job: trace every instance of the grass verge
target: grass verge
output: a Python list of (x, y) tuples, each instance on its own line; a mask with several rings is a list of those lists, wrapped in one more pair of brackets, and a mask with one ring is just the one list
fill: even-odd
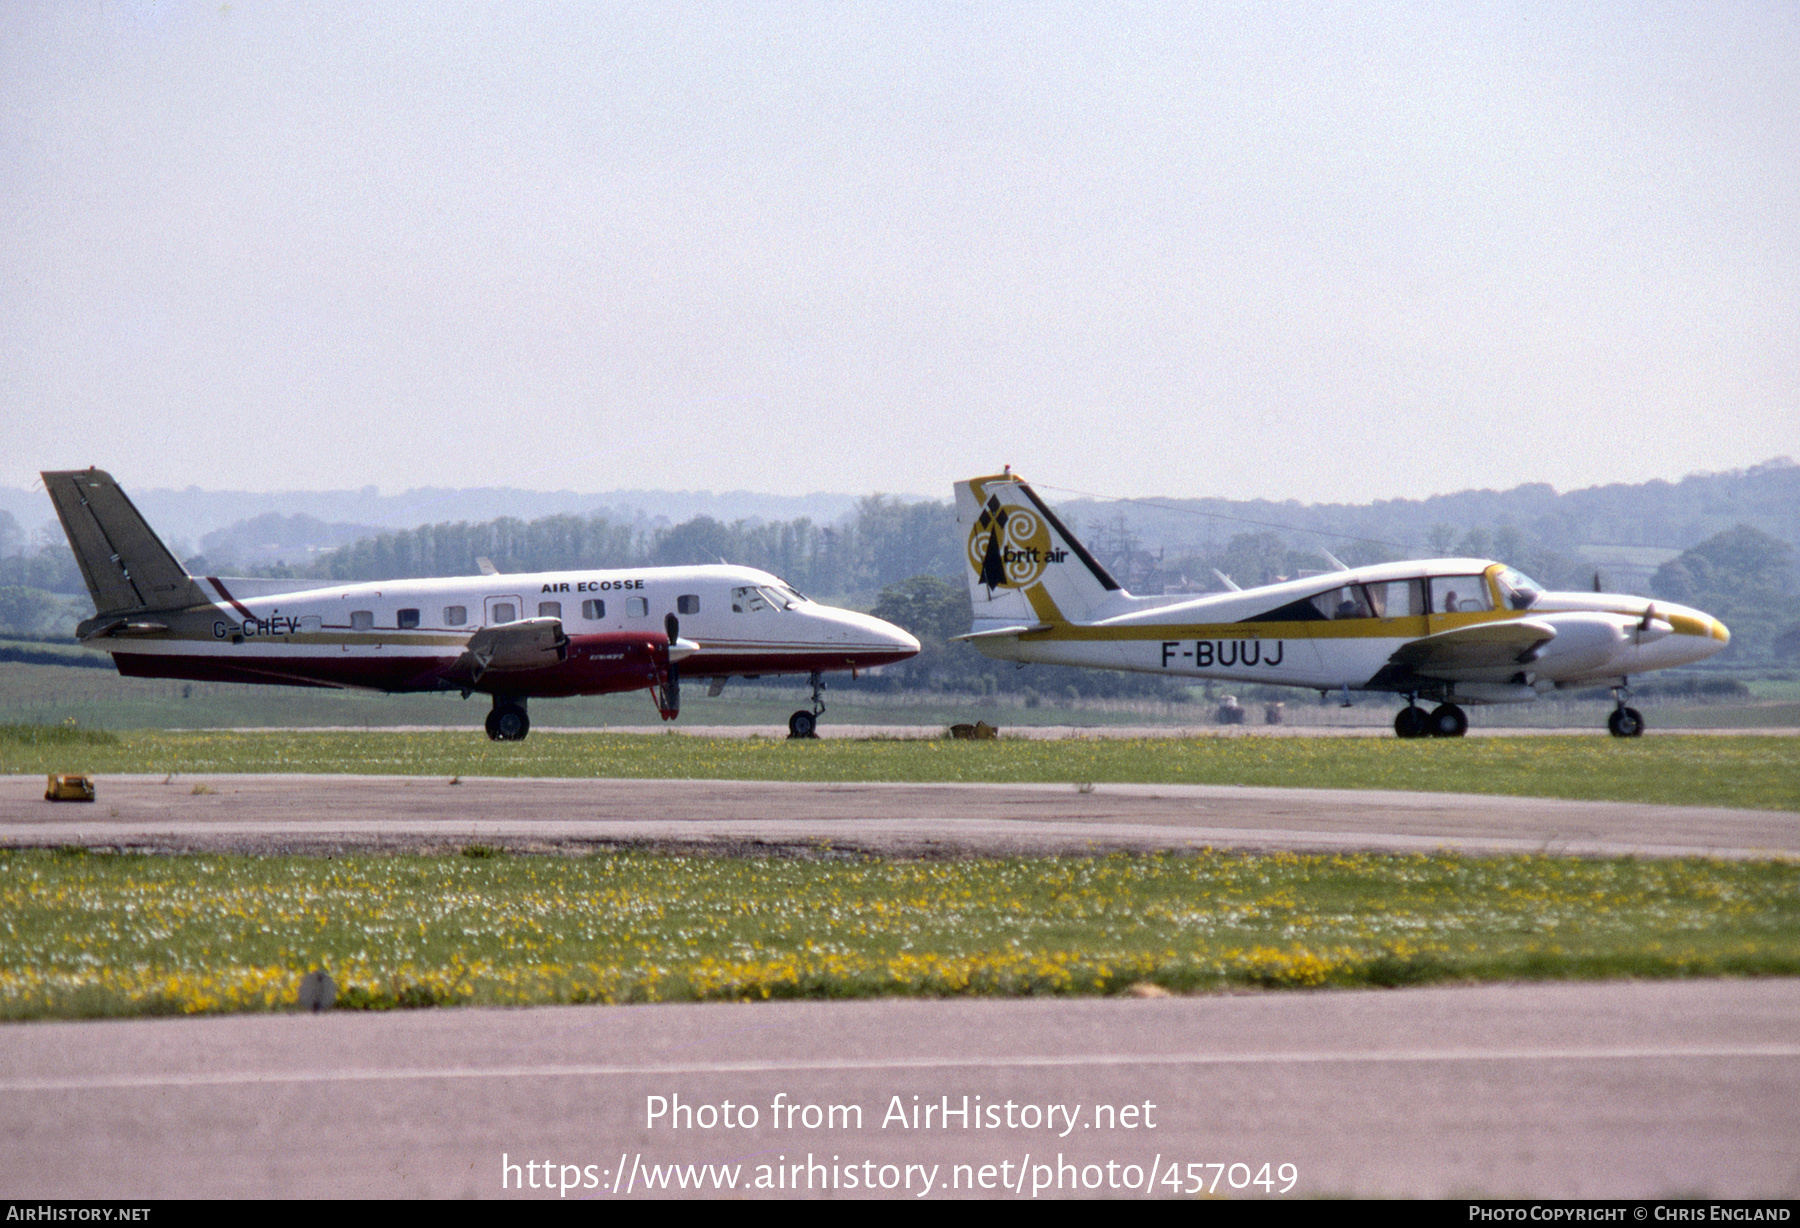
[(495, 743), (465, 732), (141, 732), (90, 734), (88, 742), (47, 741), (35, 731), (65, 726), (0, 726), (0, 773), (352, 773), (377, 775), (943, 782), (1170, 783), (1384, 789), (1800, 810), (1800, 738), (1667, 735), (1626, 740), (1592, 736), (1447, 739), (1225, 737), (968, 741), (827, 739), (799, 744), (776, 738), (725, 739), (596, 733), (537, 734), (522, 743)]
[(272, 1010), (291, 1004), (308, 969), (328, 970), (348, 1007), (972, 995), (1110, 995), (1147, 982), (1177, 992), (1235, 987), (1387, 986), (1465, 980), (1800, 974), (1800, 866), (1784, 863), (1214, 853), (1183, 856), (897, 861), (683, 858), (634, 853), (571, 859), (480, 854), (329, 859), (99, 855), (67, 850), (0, 852), (0, 1018), (13, 1019)]

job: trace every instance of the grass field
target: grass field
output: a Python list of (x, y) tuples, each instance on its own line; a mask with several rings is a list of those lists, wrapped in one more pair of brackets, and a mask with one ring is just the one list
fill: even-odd
[(1760, 736), (1666, 736), (1627, 740), (1593, 736), (1437, 739), (1231, 737), (961, 741), (921, 739), (789, 741), (777, 738), (713, 738), (595, 733), (535, 734), (523, 743), (495, 743), (467, 732), (106, 732), (14, 724), (0, 727), (0, 773), (340, 773), (435, 776), (741, 779), (746, 780), (1089, 783), (1138, 782), (1411, 790), (1800, 810), (1800, 738)]
[[(1147, 984), (1170, 990), (1412, 984), (1448, 980), (1800, 974), (1800, 866), (1794, 863), (1246, 854), (934, 861), (764, 860), (664, 856), (512, 857), (473, 847), (464, 857), (234, 858), (0, 851), (0, 1019), (278, 1009), (311, 967), (330, 971), (351, 1007), (917, 994), (1103, 994)], [(0, 772), (189, 773), (276, 772), (468, 776), (650, 777), (838, 781), (1132, 781), (1412, 789), (1800, 810), (1800, 739), (1777, 737), (1533, 737), (1450, 740), (1251, 738), (1019, 741), (722, 739), (594, 733), (536, 734), (524, 743), (498, 744), (465, 732), (127, 732), (17, 724), (0, 727)]]
[(175, 858), (16, 851), (0, 853), (0, 1019), (273, 1010), (293, 1003), (301, 976), (314, 967), (332, 974), (343, 1006), (362, 1008), (892, 995), (1107, 994), (1147, 985), (1178, 992), (1235, 987), (1395, 986), (1454, 980), (1800, 974), (1800, 865), (1780, 863), (1206, 853), (1186, 856), (929, 861), (762, 860), (620, 854), (581, 858), (503, 856), (472, 848), (463, 857)]

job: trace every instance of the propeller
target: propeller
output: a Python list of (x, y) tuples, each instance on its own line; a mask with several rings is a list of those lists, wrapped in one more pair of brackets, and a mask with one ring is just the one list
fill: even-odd
[(679, 687), (679, 667), (672, 653), (679, 639), (679, 620), (672, 611), (665, 616), (665, 627), (670, 653), (667, 663), (667, 682), (665, 690), (666, 707), (670, 713), (678, 711), (680, 706)]

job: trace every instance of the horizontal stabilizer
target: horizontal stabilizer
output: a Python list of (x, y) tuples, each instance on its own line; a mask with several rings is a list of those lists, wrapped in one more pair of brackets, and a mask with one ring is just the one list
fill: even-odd
[(1040, 622), (1028, 625), (1020, 624), (973, 631), (949, 637), (952, 642), (974, 641), (988, 639), (1016, 638), (1023, 635), (1051, 630), (1054, 624)]
[(121, 618), (113, 618), (98, 626), (92, 625), (101, 621), (96, 619), (83, 624), (79, 637), (84, 640), (114, 636), (147, 635), (160, 635), (169, 631), (169, 624)]

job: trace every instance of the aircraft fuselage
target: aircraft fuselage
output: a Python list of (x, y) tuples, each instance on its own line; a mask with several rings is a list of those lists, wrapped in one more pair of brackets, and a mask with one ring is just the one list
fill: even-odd
[[(917, 651), (915, 639), (880, 619), (807, 601), (770, 574), (749, 567), (717, 566), (537, 573), (390, 581), (254, 594), (270, 582), (198, 578), (214, 603), (155, 614), (153, 624), (112, 626), (102, 617), (83, 628), (113, 655), (121, 673), (137, 676), (367, 688), (393, 692), (452, 689), (544, 697), (605, 693), (649, 687), (667, 615), (677, 615), (680, 639), (692, 644), (679, 663), (686, 676), (718, 677), (864, 669), (908, 658)], [(560, 660), (482, 671), (465, 651), (473, 631), (536, 619), (557, 619), (568, 642)]]
[[(1413, 676), (1418, 693), (1435, 694), (1453, 682), (1456, 695), (1472, 702), (1526, 701), (1546, 689), (1595, 683), (1706, 659), (1730, 638), (1721, 623), (1706, 613), (1671, 603), (1621, 595), (1544, 592), (1524, 610), (1508, 609), (1492, 578), (1504, 568), (1491, 560), (1445, 559), (1360, 568), (1249, 590), (1187, 598), (1141, 598), (1115, 592), (1089, 620), (973, 642), (996, 659), (1126, 670), (1252, 684), (1286, 685), (1327, 690), (1402, 690), (1389, 663), (1405, 646), (1440, 633), (1499, 623), (1547, 625), (1556, 632), (1526, 661), (1527, 649), (1486, 667), (1461, 664), (1451, 677), (1436, 678), (1427, 662)], [(1359, 607), (1339, 617), (1281, 618), (1270, 615), (1321, 593), (1377, 587), (1396, 592), (1416, 582), (1421, 596), (1406, 612), (1378, 615), (1361, 596)], [(1463, 603), (1487, 608), (1446, 612), (1440, 607), (1451, 582), (1464, 585)], [(1433, 587), (1439, 591), (1436, 607), (1422, 594)], [(1469, 597), (1471, 582), (1481, 585), (1474, 600)], [(1653, 626), (1641, 626), (1648, 612)]]

